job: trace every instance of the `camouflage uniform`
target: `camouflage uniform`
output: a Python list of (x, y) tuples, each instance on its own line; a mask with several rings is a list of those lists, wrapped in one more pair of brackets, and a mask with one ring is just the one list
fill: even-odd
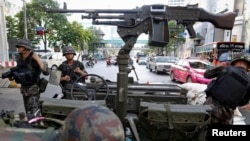
[(60, 129), (58, 137), (58, 141), (74, 141), (72, 140), (79, 141), (123, 141), (125, 140), (125, 136), (122, 124), (119, 119), (111, 110), (106, 107), (100, 105), (94, 104), (89, 104), (74, 110), (67, 116), (64, 126)]
[[(15, 76), (22, 76), (20, 80), (19, 77), (15, 78), (16, 82), (21, 84), (21, 88), (20, 89), (21, 93), (23, 96), (24, 106), (28, 119), (33, 117), (36, 111), (37, 112), (40, 108), (39, 100), (40, 96), (40, 90), (38, 84), (40, 79), (40, 75), (42, 71), (44, 75), (48, 75), (49, 74), (47, 68), (42, 68), (45, 70), (40, 69), (38, 62), (32, 58), (33, 53), (34, 52), (30, 51), (28, 57), (24, 59), (23, 59), (20, 57), (17, 62), (16, 71), (17, 69), (17, 75)], [(16, 48), (23, 47), (24, 49), (31, 50), (33, 49), (31, 44), (30, 41), (24, 39), (20, 39), (22, 40), (19, 40), (16, 46)], [(24, 81), (19, 81), (22, 80)]]
[(210, 105), (212, 107), (211, 118), (211, 124), (216, 125), (216, 124), (231, 125), (233, 122), (233, 116), (234, 110), (227, 107), (215, 99), (213, 99), (213, 98), (209, 96), (206, 100), (204, 104)]
[(36, 84), (29, 86), (21, 86), (21, 89), (20, 89), (23, 96), (24, 107), (27, 115), (29, 117), (27, 118), (32, 118), (34, 113), (38, 111), (40, 108), (39, 99), (40, 97), (39, 86)]

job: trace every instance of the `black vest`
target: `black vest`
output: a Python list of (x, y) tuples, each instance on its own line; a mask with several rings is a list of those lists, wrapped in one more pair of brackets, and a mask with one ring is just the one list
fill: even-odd
[(41, 71), (39, 66), (37, 62), (36, 61), (32, 59), (33, 52), (31, 52), (28, 57), (24, 60), (20, 58), (17, 62), (17, 70), (14, 75), (16, 82), (22, 84), (22, 86), (25, 86), (37, 84), (40, 78)]
[(216, 80), (212, 81), (208, 86), (206, 93), (216, 99), (223, 104), (233, 109), (235, 109), (244, 98), (247, 92), (247, 90), (250, 84), (249, 77), (244, 69), (232, 66), (228, 66), (226, 72), (217, 77)]

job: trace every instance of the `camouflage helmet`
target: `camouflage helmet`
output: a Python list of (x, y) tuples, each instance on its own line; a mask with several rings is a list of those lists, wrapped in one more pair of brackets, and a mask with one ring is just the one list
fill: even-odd
[(23, 47), (29, 50), (32, 50), (33, 49), (32, 45), (30, 41), (25, 39), (21, 39), (17, 41), (16, 48), (21, 47)]
[(108, 108), (101, 105), (95, 104), (87, 104), (82, 107), (76, 109), (71, 112), (67, 117), (63, 126), (59, 129), (59, 133), (58, 140), (63, 141), (75, 140), (80, 141), (123, 141), (125, 140), (125, 136), (123, 127), (121, 122), (117, 116), (109, 109)]
[(231, 61), (230, 65), (236, 65), (234, 64), (238, 61), (245, 61), (248, 65), (250, 68), (250, 57), (249, 53), (241, 53), (239, 54)]
[(75, 49), (71, 46), (66, 46), (64, 47), (63, 48), (63, 56), (65, 56), (67, 54), (71, 54), (71, 53), (75, 55), (76, 55)]

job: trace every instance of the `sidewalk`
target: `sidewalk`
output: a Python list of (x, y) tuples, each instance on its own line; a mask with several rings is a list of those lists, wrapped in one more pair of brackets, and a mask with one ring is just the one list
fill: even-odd
[[(18, 84), (14, 81), (11, 81), (8, 79), (7, 78), (5, 79), (0, 78), (0, 83), (0, 88), (19, 88), (20, 86), (20, 84)], [(2, 76), (2, 73), (4, 73), (10, 70), (7, 68), (3, 68), (1, 69), (0, 70), (0, 77)]]
[(20, 89), (18, 88), (0, 88), (0, 108), (1, 106), (0, 110), (8, 110), (6, 111), (14, 110), (16, 114), (17, 113), (23, 112), (25, 111), (24, 108), (23, 104), (22, 95), (20, 93)]

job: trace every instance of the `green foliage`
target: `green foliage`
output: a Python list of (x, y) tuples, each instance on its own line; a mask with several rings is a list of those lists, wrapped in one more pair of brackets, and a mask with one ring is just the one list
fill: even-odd
[(92, 36), (91, 36), (88, 44), (89, 46), (89, 51), (93, 53), (100, 47), (104, 46), (103, 45), (102, 42), (104, 34), (105, 35), (100, 29), (96, 29), (96, 27), (91, 26), (89, 29), (92, 34)]
[[(68, 14), (54, 13), (48, 13), (44, 11), (45, 7), (50, 8), (59, 9), (60, 6), (58, 2), (53, 0), (32, 0), (31, 3), (26, 3), (26, 21), (27, 25), (28, 39), (32, 41), (35, 45), (42, 41), (46, 49), (48, 48), (46, 47), (60, 49), (62, 46), (70, 44), (78, 50), (85, 48), (86, 43), (92, 39), (92, 34), (90, 30), (84, 28), (80, 23), (74, 22), (70, 23), (67, 19)], [(6, 23), (8, 30), (8, 38), (14, 38), (12, 37), (20, 38), (24, 38), (24, 11), (21, 11), (14, 16), (16, 17), (6, 17)], [(41, 36), (42, 35), (37, 35), (36, 30), (38, 26), (45, 27), (45, 34)]]
[(18, 20), (17, 19), (10, 16), (6, 16), (6, 18), (5, 16), (6, 20), (7, 34), (8, 32), (7, 37), (8, 39), (13, 38), (17, 38), (18, 30), (17, 26), (18, 24)]

